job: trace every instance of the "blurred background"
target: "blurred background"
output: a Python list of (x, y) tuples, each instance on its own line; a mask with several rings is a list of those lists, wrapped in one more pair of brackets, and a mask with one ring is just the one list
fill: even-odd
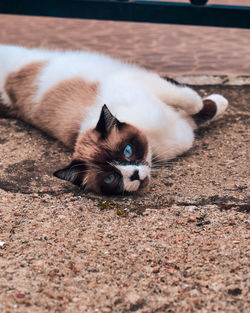
[[(221, 28), (160, 24), (103, 21), (53, 18), (20, 16), (0, 15), (0, 43), (22, 45), (29, 47), (42, 47), (66, 49), (85, 49), (105, 53), (145, 67), (158, 72), (162, 75), (246, 75), (250, 75), (250, 30), (243, 29)], [(250, 0), (210, 0), (207, 4), (250, 5)], [(177, 0), (181, 2), (189, 2), (186, 0)]]

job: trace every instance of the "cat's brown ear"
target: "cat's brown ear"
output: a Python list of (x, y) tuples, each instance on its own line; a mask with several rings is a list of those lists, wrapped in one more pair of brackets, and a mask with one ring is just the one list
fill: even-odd
[(86, 174), (86, 170), (87, 170), (86, 164), (82, 161), (73, 160), (68, 166), (64, 168), (53, 173), (54, 176), (63, 180), (65, 180), (71, 182), (71, 183), (79, 186), (82, 185), (83, 180)]
[(105, 138), (113, 127), (115, 126), (119, 127), (121, 123), (119, 121), (115, 116), (113, 116), (106, 105), (103, 105), (99, 120), (97, 124), (95, 129), (101, 134), (103, 138)]

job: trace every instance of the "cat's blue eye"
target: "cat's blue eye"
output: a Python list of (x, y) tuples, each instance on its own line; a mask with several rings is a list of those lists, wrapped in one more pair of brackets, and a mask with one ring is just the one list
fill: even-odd
[(124, 153), (125, 158), (130, 158), (132, 156), (133, 152), (133, 150), (131, 146), (129, 145), (127, 145), (124, 150), (123, 155)]
[(104, 180), (104, 181), (106, 184), (110, 184), (114, 182), (115, 178), (115, 174), (109, 174)]

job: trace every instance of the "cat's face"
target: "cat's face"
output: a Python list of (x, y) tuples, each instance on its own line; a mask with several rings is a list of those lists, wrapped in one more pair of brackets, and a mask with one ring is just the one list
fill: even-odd
[(129, 124), (118, 121), (111, 113), (104, 104), (98, 123), (95, 128), (88, 130), (80, 135), (77, 140), (73, 157), (73, 161), (65, 168), (54, 173), (56, 177), (66, 180), (95, 192), (107, 195), (118, 194), (123, 194), (127, 192), (134, 192), (145, 189), (148, 185), (150, 180), (151, 162), (151, 152), (145, 135), (135, 127)]

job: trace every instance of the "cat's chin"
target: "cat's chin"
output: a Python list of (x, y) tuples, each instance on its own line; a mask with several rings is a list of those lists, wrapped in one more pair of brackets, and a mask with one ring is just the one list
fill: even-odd
[(97, 194), (102, 194), (105, 196), (121, 196), (138, 195), (142, 195), (149, 191), (149, 187), (150, 179), (151, 178), (147, 177), (146, 178), (140, 181), (140, 184), (137, 190), (122, 190), (122, 191), (118, 193), (114, 192), (115, 193), (109, 192), (111, 193), (106, 193), (98, 191), (90, 190), (91, 191)]
[(138, 191), (139, 190), (143, 190), (147, 188), (149, 184), (150, 180), (149, 181), (149, 177), (147, 177), (141, 181), (140, 184)]
[(146, 177), (146, 178), (140, 181), (140, 184), (138, 189), (134, 191), (127, 191), (123, 194), (129, 194), (133, 195), (138, 194), (138, 195), (143, 194), (149, 190), (149, 185), (150, 181), (149, 177)]

